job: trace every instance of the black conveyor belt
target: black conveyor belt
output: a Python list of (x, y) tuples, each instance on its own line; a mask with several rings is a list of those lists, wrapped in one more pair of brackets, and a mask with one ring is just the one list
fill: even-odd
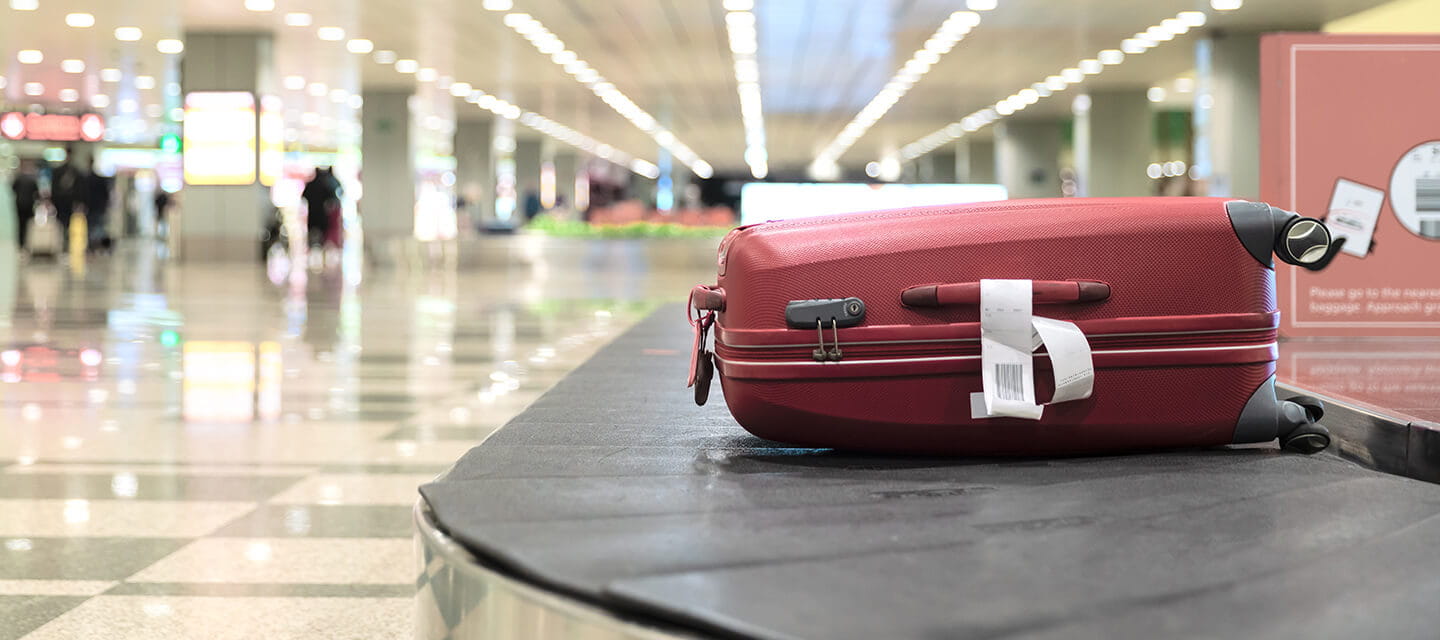
[(779, 446), (750, 436), (730, 419), (717, 385), (708, 407), (695, 407), (683, 385), (690, 335), (679, 308), (664, 308), (593, 357), (486, 442), (467, 453), (446, 477), (420, 489), (443, 529), (491, 565), (544, 587), (633, 616), (651, 617), (705, 632), (770, 637), (857, 638), (1140, 637), (1198, 633), (1214, 637), (1438, 637), (1440, 631), (1440, 486), (1377, 472), (1327, 454), (1310, 457), (1284, 453), (1271, 446), (1105, 457), (1005, 460), (885, 458)]

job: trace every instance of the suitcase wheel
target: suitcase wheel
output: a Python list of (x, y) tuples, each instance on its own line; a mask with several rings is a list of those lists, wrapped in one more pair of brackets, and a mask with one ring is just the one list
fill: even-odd
[(1331, 442), (1331, 437), (1327, 428), (1316, 423), (1310, 423), (1297, 428), (1290, 433), (1282, 437), (1280, 443), (1284, 450), (1308, 455), (1318, 453), (1328, 448)]
[(1284, 450), (1304, 454), (1313, 454), (1325, 450), (1331, 443), (1331, 435), (1327, 428), (1317, 422), (1324, 416), (1324, 403), (1319, 399), (1308, 396), (1296, 396), (1284, 401), (1281, 408), (1281, 420), (1293, 426), (1289, 431), (1280, 435), (1280, 445)]

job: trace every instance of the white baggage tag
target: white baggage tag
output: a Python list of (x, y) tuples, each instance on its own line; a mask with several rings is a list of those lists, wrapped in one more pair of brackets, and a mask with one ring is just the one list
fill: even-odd
[(997, 280), (983, 279), (981, 283), (981, 359), (984, 402), (987, 415), (1040, 419), (1043, 408), (1035, 403), (1032, 336), (1032, 282), (1028, 280)]
[(1039, 420), (1042, 415), (1044, 405), (1035, 404), (1033, 354), (1042, 344), (1046, 346), (1055, 379), (1055, 391), (1050, 404), (1088, 398), (1093, 392), (1094, 373), (1091, 349), (1086, 338), (1074, 323), (1032, 315), (1032, 286), (1029, 280), (981, 280), (981, 353), (983, 393), (971, 393), (971, 419), (994, 417), (1014, 417)]

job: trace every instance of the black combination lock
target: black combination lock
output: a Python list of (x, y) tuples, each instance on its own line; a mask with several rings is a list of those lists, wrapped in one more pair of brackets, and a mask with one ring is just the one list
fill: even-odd
[(814, 329), (818, 323), (829, 329), (833, 327), (845, 328), (861, 324), (865, 318), (865, 303), (857, 297), (844, 298), (803, 300), (790, 301), (786, 307), (786, 320), (789, 327), (799, 329)]

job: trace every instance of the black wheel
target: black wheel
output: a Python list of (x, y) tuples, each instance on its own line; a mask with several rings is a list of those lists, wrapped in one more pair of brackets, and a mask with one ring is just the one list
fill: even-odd
[(1310, 396), (1301, 395), (1289, 398), (1288, 401), (1299, 405), (1304, 408), (1309, 421), (1314, 422), (1320, 421), (1324, 415), (1325, 407), (1324, 403), (1320, 399)]
[(1285, 450), (1308, 455), (1318, 453), (1328, 448), (1331, 442), (1331, 437), (1328, 429), (1321, 425), (1312, 423), (1297, 428), (1281, 438), (1281, 447)]

